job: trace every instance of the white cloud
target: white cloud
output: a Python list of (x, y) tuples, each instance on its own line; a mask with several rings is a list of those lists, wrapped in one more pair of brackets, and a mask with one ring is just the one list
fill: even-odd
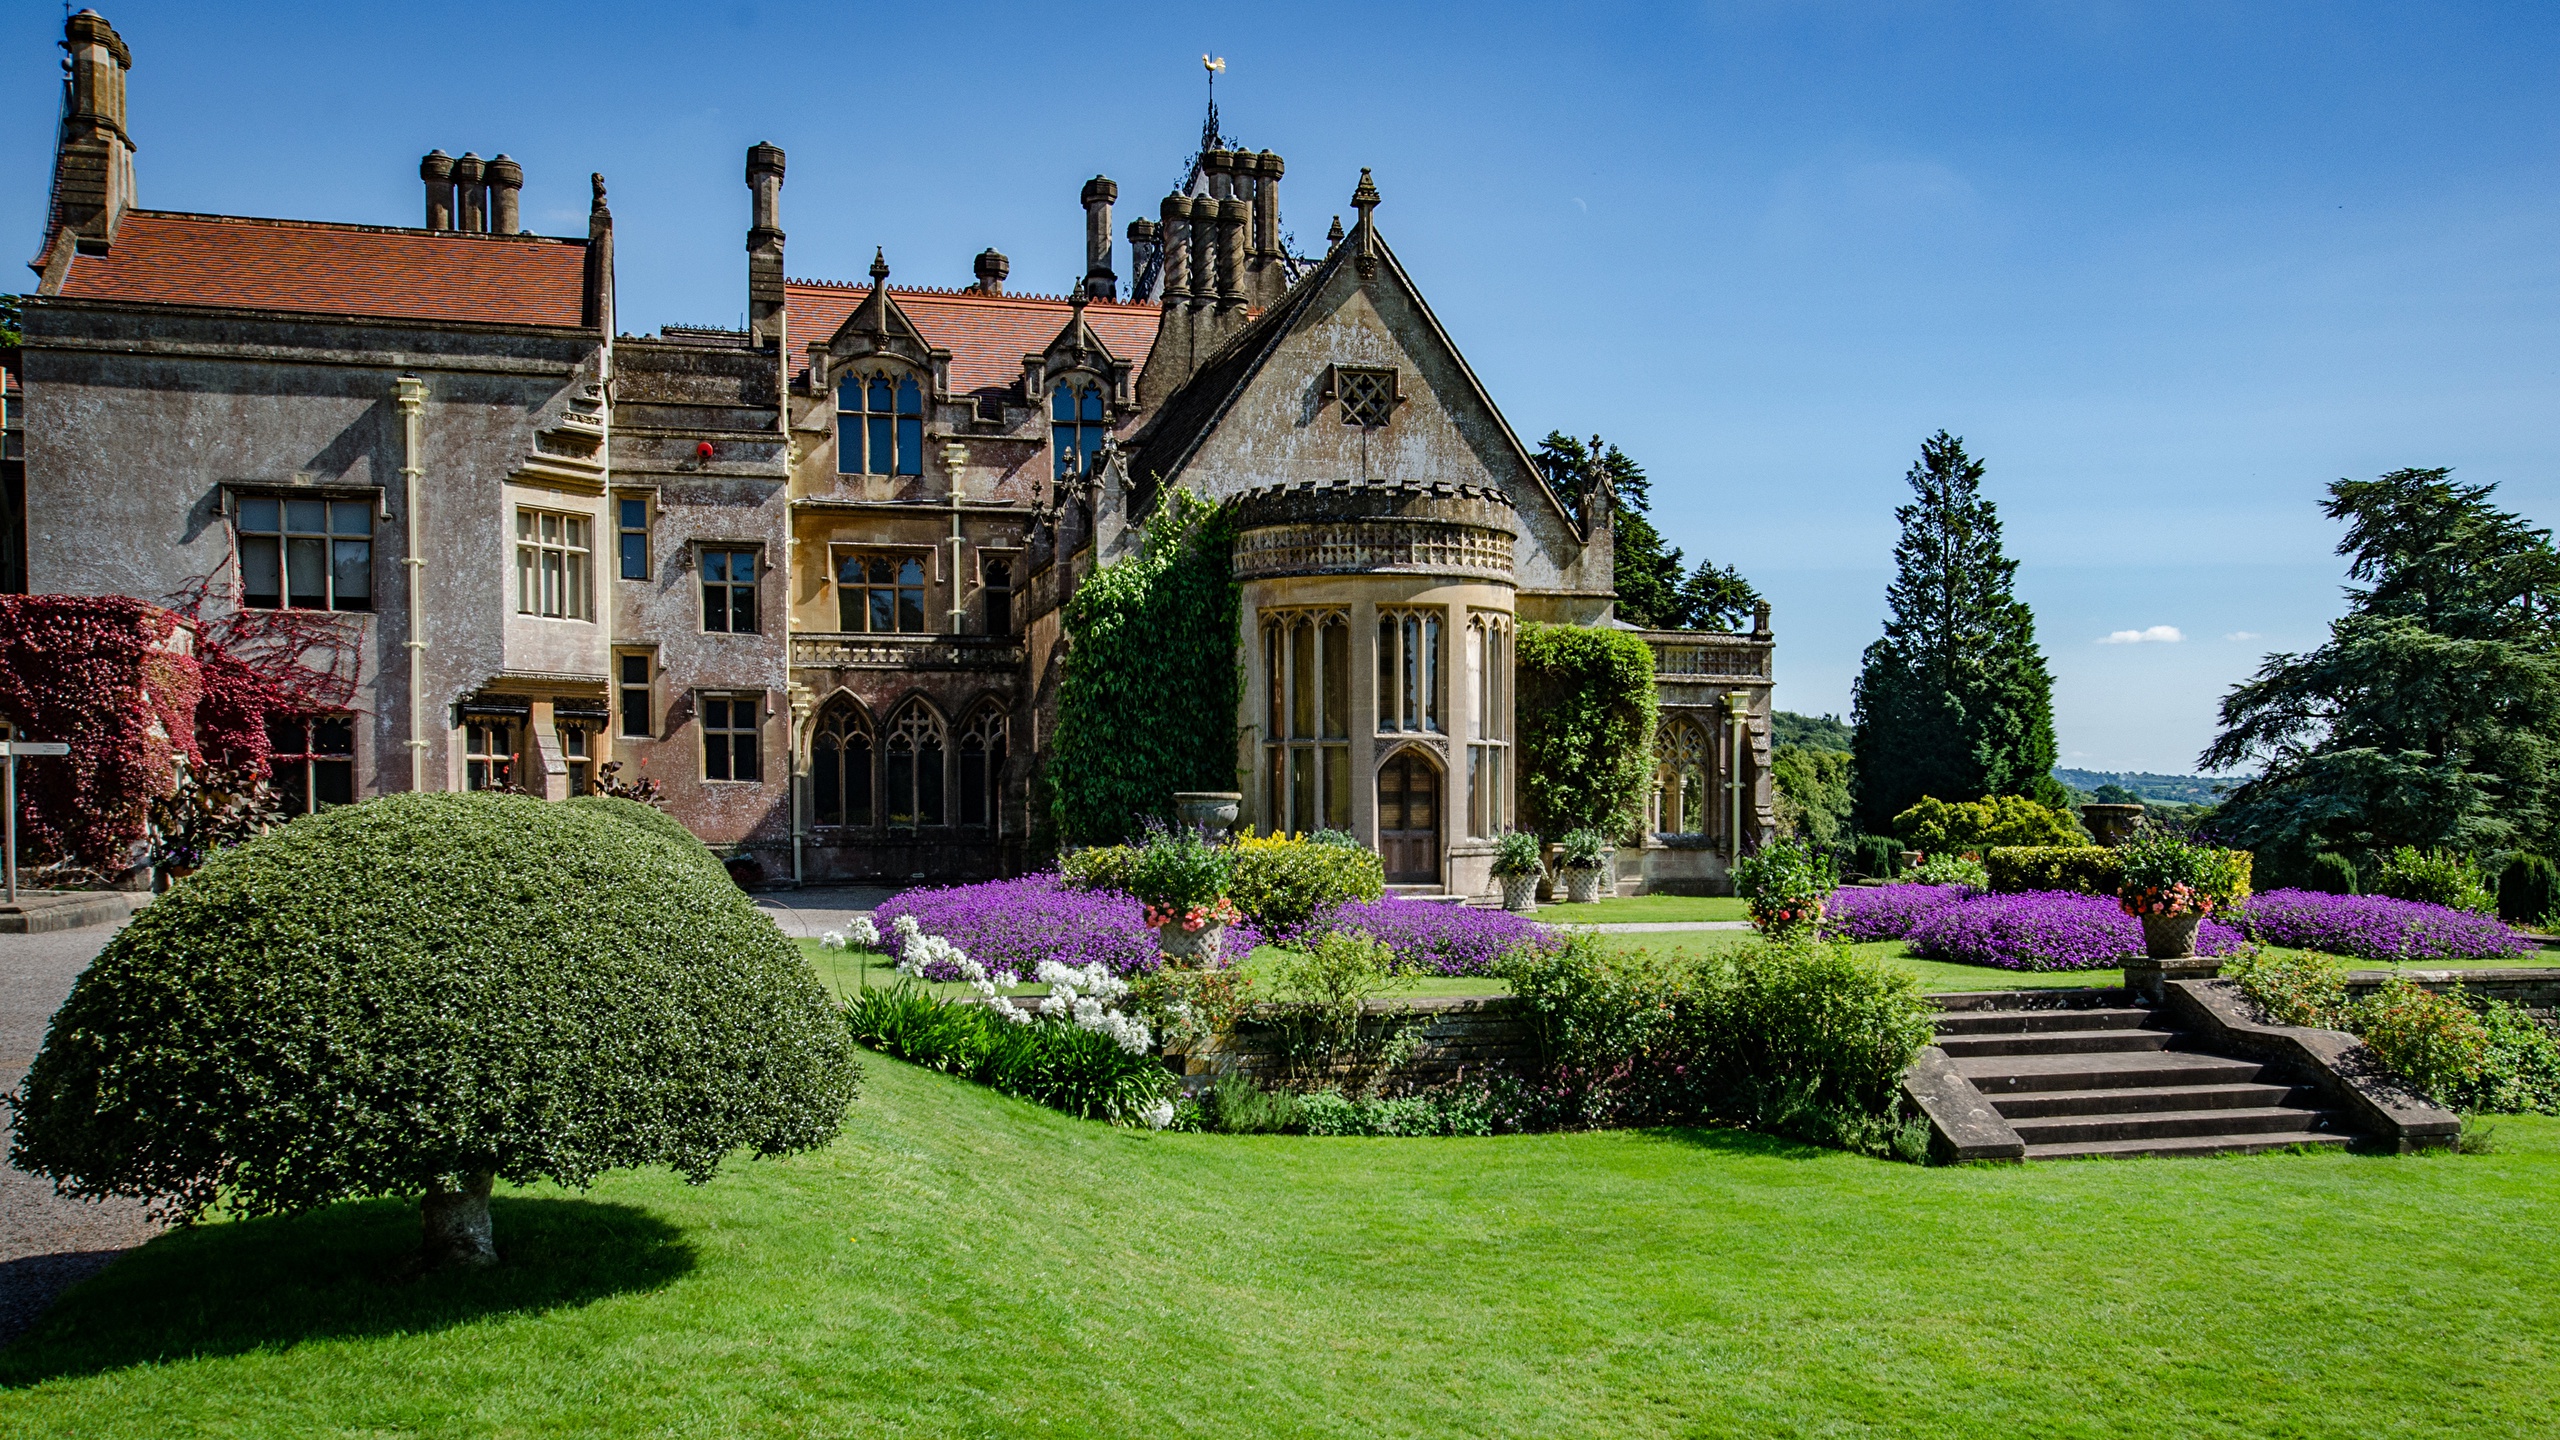
[(2242, 630), (2228, 633), (2225, 637), (2226, 641), (2236, 643), (2244, 643), (2258, 640), (2263, 638), (2260, 632)]
[(2108, 644), (2181, 643), (2185, 637), (2177, 627), (2166, 625), (2155, 625), (2145, 629), (2113, 631), (2097, 643)]

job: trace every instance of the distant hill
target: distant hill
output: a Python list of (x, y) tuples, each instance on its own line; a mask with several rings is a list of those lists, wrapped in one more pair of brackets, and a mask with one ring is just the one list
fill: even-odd
[(2102, 785), (2115, 784), (2148, 801), (2178, 804), (2217, 804), (2222, 793), (2237, 784), (2237, 780), (2189, 775), (2173, 775), (2142, 772), (2104, 772), (2057, 768), (2052, 773), (2059, 782), (2083, 792), (2093, 792)]
[(1772, 744), (1779, 747), (1799, 747), (1846, 752), (1852, 749), (1853, 729), (1836, 715), (1817, 717), (1776, 710), (1773, 714)]

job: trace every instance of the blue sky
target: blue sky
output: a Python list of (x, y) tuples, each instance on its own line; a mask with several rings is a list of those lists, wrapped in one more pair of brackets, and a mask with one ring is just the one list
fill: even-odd
[[(2560, 508), (2560, 7), (2519, 5), (2121, 4), (1018, 8), (844, 4), (216, 6), (122, 0), (103, 9), (137, 52), (131, 99), (142, 201), (155, 207), (417, 224), (419, 153), (506, 150), (526, 165), (529, 227), (580, 230), (590, 170), (610, 180), (625, 328), (738, 319), (744, 297), (742, 149), (768, 138), (790, 153), (784, 212), (792, 274), (854, 279), (880, 244), (905, 282), (962, 285), (978, 249), (1006, 251), (1017, 288), (1060, 289), (1081, 266), (1078, 185), (1095, 172), (1120, 181), (1124, 221), (1169, 186), (1199, 127), (1203, 50), (1229, 59), (1219, 94), (1230, 134), (1285, 155), (1284, 220), (1310, 249), (1366, 164), (1385, 195), (1379, 223), (1521, 432), (1602, 432), (1649, 466), (1660, 526), (1690, 553), (1739, 564), (1775, 602), (1783, 707), (1845, 713), (1859, 651), (1877, 632), (1902, 475), (1923, 436), (1943, 425), (1983, 457), (2052, 667), (2065, 765), (2183, 771), (2212, 733), (2214, 702), (2269, 649), (2314, 645), (2340, 605), (2334, 528), (2315, 509), (2324, 483), (2407, 465), (2450, 465), (2541, 522)], [(0, 13), (0, 229), (37, 244), (56, 97), (58, 7), (20, 2)]]

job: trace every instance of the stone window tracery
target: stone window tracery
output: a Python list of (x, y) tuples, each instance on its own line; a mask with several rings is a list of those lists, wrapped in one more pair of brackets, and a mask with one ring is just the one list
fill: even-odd
[(921, 476), (923, 447), (923, 392), (914, 376), (881, 372), (846, 374), (837, 387), (837, 451), (839, 474)]
[(1344, 424), (1368, 428), (1383, 427), (1388, 423), (1398, 402), (1396, 372), (1393, 368), (1373, 367), (1335, 366), (1333, 387)]
[(818, 826), (868, 827), (874, 823), (874, 740), (869, 720), (848, 697), (838, 696), (822, 709), (812, 740), (811, 757), (812, 810)]
[(1443, 616), (1437, 609), (1404, 610), (1380, 608), (1377, 627), (1377, 729), (1381, 732), (1443, 733)]
[(941, 720), (922, 699), (910, 700), (888, 724), (884, 742), (886, 823), (893, 827), (911, 829), (945, 824), (944, 807), (946, 735)]
[(1499, 836), (1509, 823), (1511, 748), (1513, 716), (1511, 655), (1513, 638), (1511, 622), (1502, 616), (1478, 615), (1468, 621), (1467, 662), (1469, 673), (1469, 834), (1478, 837)]
[(1001, 708), (991, 702), (982, 706), (961, 733), (958, 752), (959, 810), (957, 824), (994, 831), (1000, 829), (1002, 772), (1006, 753), (1007, 717)]
[(1652, 830), (1665, 835), (1701, 835), (1709, 832), (1712, 815), (1707, 798), (1713, 751), (1703, 730), (1686, 719), (1669, 722), (1658, 744)]
[(1352, 784), (1349, 739), (1353, 634), (1347, 612), (1335, 610), (1265, 612), (1263, 628), (1263, 662), (1266, 697), (1264, 800), (1266, 824), (1276, 832), (1304, 834), (1319, 828), (1346, 830), (1350, 827)]
[(1110, 433), (1103, 391), (1090, 384), (1060, 384), (1052, 390), (1053, 477), (1062, 480), (1084, 474)]

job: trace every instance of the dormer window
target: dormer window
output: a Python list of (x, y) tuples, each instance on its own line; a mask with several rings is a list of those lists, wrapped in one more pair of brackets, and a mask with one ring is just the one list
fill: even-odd
[(912, 376), (848, 374), (838, 385), (837, 447), (840, 474), (920, 476), (922, 472), (923, 412), (921, 388)]
[(1333, 391), (1340, 407), (1343, 424), (1369, 428), (1385, 427), (1399, 401), (1396, 370), (1390, 368), (1335, 366)]
[(1053, 476), (1061, 480), (1081, 474), (1090, 466), (1110, 431), (1102, 392), (1093, 386), (1060, 384), (1052, 390)]

